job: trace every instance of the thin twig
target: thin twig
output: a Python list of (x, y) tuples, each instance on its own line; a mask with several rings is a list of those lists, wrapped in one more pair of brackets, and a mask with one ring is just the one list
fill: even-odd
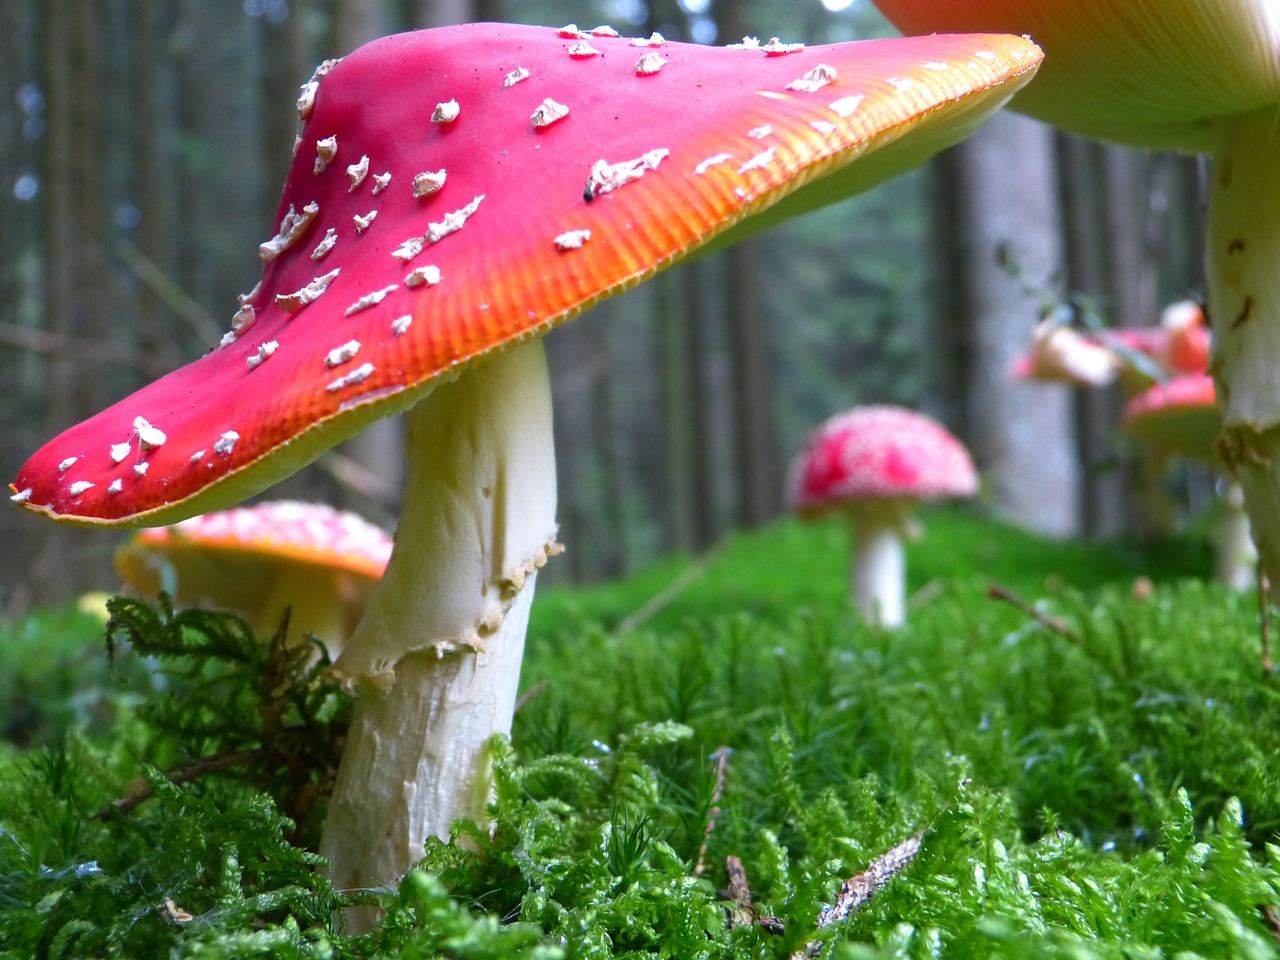
[(987, 594), (989, 598), (1007, 603), (1048, 629), (1077, 645), (1083, 646), (1084, 640), (1062, 620), (1045, 614), (1010, 590), (997, 584), (988, 587)]
[[(912, 862), (920, 850), (923, 834), (919, 832), (893, 847), (872, 861), (866, 869), (843, 883), (834, 903), (821, 909), (815, 925), (820, 929), (844, 920), (868, 901)], [(815, 940), (807, 942), (804, 950), (793, 954), (790, 960), (810, 960), (820, 954), (823, 946), (822, 941)]]
[(675, 600), (681, 593), (704, 574), (711, 563), (723, 549), (723, 543), (717, 545), (696, 559), (673, 580), (636, 610), (618, 623), (612, 632), (616, 635), (620, 635), (637, 629)]
[(694, 876), (701, 876), (705, 868), (705, 859), (711, 837), (713, 833), (720, 810), (719, 804), (721, 800), (726, 781), (729, 755), (733, 752), (729, 746), (722, 746), (711, 755), (717, 762), (715, 785), (710, 799), (703, 839), (693, 872)]
[(726, 857), (726, 872), (728, 880), (727, 898), (731, 906), (728, 919), (730, 928), (754, 924), (757, 912), (753, 904), (751, 892), (747, 880), (746, 872), (740, 859), (731, 855)]
[[(262, 747), (211, 756), (177, 766), (165, 774), (166, 778), (177, 786), (205, 775), (249, 763), (267, 754), (269, 748)], [(144, 779), (140, 777), (134, 780), (128, 796), (114, 801), (107, 807), (94, 814), (93, 819), (101, 821), (108, 820), (113, 814), (127, 814), (154, 795), (154, 788)]]

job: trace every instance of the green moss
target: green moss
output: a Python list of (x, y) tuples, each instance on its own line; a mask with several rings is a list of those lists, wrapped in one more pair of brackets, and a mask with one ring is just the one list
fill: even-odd
[[(560, 958), (1003, 957), (1279, 956), (1274, 927), (1280, 900), (1274, 836), (1280, 824), (1280, 688), (1261, 674), (1252, 600), (1179, 575), (1188, 559), (1043, 542), (940, 513), (921, 555), (909, 627), (892, 633), (867, 628), (842, 603), (843, 558), (820, 553), (832, 531), (789, 524), (731, 542), (671, 603), (616, 629), (680, 570), (679, 565), (599, 591), (551, 596), (551, 608), (580, 614), (540, 623), (529, 642), (523, 704), (510, 741), (496, 744), (492, 827), (460, 824), (460, 844), (431, 843), (422, 864), (393, 890), (333, 891), (311, 849), (348, 707), (310, 652), (287, 650), (230, 617), (116, 601), (109, 635), (116, 652), (110, 711), (80, 717), (70, 732), (0, 757), (0, 957)], [(843, 920), (819, 929), (818, 918), (851, 876), (879, 869), (875, 895)], [(729, 857), (741, 862), (756, 913), (777, 918), (766, 929), (727, 901)], [(359, 938), (344, 932), (342, 908), (371, 902), (386, 911), (380, 928)], [(918, 834), (919, 854), (884, 868), (881, 855)], [(1145, 572), (1161, 585), (1145, 600), (1132, 596), (1132, 578)], [(981, 575), (937, 572), (975, 567), (954, 559), (963, 549), (981, 552)], [(988, 594), (990, 580), (1023, 595), (1030, 609)]]

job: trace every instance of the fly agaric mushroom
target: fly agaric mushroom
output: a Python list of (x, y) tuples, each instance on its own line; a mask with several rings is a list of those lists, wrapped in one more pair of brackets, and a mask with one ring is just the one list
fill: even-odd
[(291, 608), (291, 628), (295, 638), (309, 633), (319, 638), (335, 658), (356, 625), (391, 555), (392, 539), (386, 532), (355, 514), (324, 505), (290, 501), (276, 501), (198, 515), (174, 525), (140, 530), (115, 552), (115, 570), (127, 586), (147, 596), (168, 589), (176, 603), (185, 606), (208, 605), (242, 612), (258, 632), (275, 631), (286, 607)]
[[(1041, 57), (1034, 43), (1008, 36), (931, 37), (810, 47), (717, 49), (651, 40), (666, 61), (658, 72), (639, 76), (635, 48), (622, 38), (592, 36), (598, 55), (577, 57), (557, 30), (474, 23), (383, 38), (323, 67), (298, 101), (303, 130), (279, 208), (279, 232), (262, 246), (263, 280), (245, 300), (220, 348), (55, 438), (21, 468), (12, 500), (53, 519), (80, 524), (149, 525), (231, 505), (283, 478), (378, 417), (407, 411), (408, 481), (393, 557), (363, 619), (335, 666), (360, 694), (320, 847), (340, 888), (393, 882), (459, 817), (483, 818), (487, 794), (486, 743), (510, 724), (534, 576), (556, 546), (554, 461), (548, 381), (540, 335), (612, 293), (631, 286), (759, 213), (776, 218), (838, 199), (917, 163), (966, 134), (1032, 76)], [(548, 99), (565, 108), (556, 120), (538, 110)]]
[(1015, 108), (1080, 134), (1131, 146), (1207, 153), (1213, 158), (1208, 207), (1207, 308), (1215, 336), (1211, 367), (1223, 416), (1224, 457), (1240, 482), (1263, 564), (1275, 589), (1280, 589), (1280, 324), (1280, 122), (1280, 21), (1274, 0), (1167, 0), (1161, 4), (1134, 0), (874, 0), (883, 13), (904, 32), (995, 30), (1028, 34), (1046, 49), (1046, 68), (1012, 101)]
[(979, 482), (972, 459), (962, 444), (935, 420), (918, 413), (894, 406), (866, 406), (830, 418), (809, 436), (791, 466), (787, 495), (792, 508), (805, 517), (840, 512), (848, 516), (853, 544), (849, 589), (855, 605), (865, 618), (886, 627), (899, 627), (905, 620), (905, 565), (904, 536), (913, 533), (912, 512), (921, 501), (975, 495)]
[[(1129, 434), (1164, 457), (1178, 457), (1206, 466), (1220, 474), (1226, 472), (1216, 442), (1221, 431), (1222, 416), (1216, 402), (1214, 382), (1207, 374), (1183, 374), (1154, 385), (1130, 399), (1124, 408), (1123, 425)], [(1214, 528), (1216, 580), (1235, 590), (1245, 590), (1255, 585), (1257, 555), (1251, 535), (1249, 521), (1243, 509), (1243, 496), (1238, 484), (1228, 478), (1222, 497), (1222, 511)]]

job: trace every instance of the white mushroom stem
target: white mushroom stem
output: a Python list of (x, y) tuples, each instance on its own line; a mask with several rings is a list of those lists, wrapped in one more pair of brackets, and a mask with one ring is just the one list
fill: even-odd
[(1240, 592), (1254, 588), (1256, 584), (1257, 553), (1251, 536), (1249, 519), (1244, 510), (1243, 495), (1239, 485), (1228, 481), (1220, 505), (1220, 513), (1214, 528), (1215, 552), (1215, 573), (1217, 581), (1236, 591)]
[(1273, 590), (1280, 590), (1280, 175), (1280, 107), (1220, 120), (1219, 141), (1211, 177), (1208, 237), (1208, 311), (1214, 331), (1214, 355), (1210, 366), (1225, 421), (1221, 452), (1240, 483), (1263, 569), (1268, 572)]
[[(511, 348), (438, 390), (408, 412), (408, 473), (403, 512), (388, 568), (335, 668), (351, 681), (358, 697), (320, 848), (338, 888), (378, 888), (393, 884), (422, 856), (428, 836), (449, 837), (451, 821), (465, 816), (483, 822), (489, 789), (488, 740), (510, 730), (535, 571), (559, 548), (555, 543), (555, 473), (549, 381), (540, 339)], [(373, 920), (365, 916), (350, 918), (354, 926)]]
[(349, 627), (347, 608), (356, 587), (338, 575), (325, 575), (305, 565), (291, 565), (283, 568), (271, 583), (269, 591), (259, 607), (255, 622), (258, 632), (270, 636), (278, 629), (285, 607), (290, 608), (290, 621), (287, 641), (294, 645), (303, 642), (305, 634), (313, 634), (323, 642), (331, 657), (336, 657), (341, 651)]
[(869, 501), (850, 508), (852, 551), (850, 570), (850, 596), (856, 608), (869, 623), (888, 628), (899, 628), (905, 621), (905, 557), (904, 536), (908, 531), (906, 506), (898, 501)]

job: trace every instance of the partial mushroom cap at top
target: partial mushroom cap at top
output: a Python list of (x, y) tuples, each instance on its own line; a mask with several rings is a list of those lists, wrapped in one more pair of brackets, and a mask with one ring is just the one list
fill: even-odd
[(1127, 433), (1163, 454), (1182, 457), (1217, 467), (1221, 466), (1217, 443), (1224, 421), (1217, 404), (1213, 379), (1205, 373), (1178, 376), (1152, 386), (1134, 397), (1125, 405), (1123, 423)]
[[(637, 49), (624, 38), (592, 35), (599, 56), (576, 56), (556, 29), (474, 23), (379, 39), (317, 73), (300, 102), (302, 137), (269, 238), (262, 244), (263, 280), (245, 299), (220, 347), (52, 440), (25, 464), (12, 487), (14, 502), (54, 519), (85, 524), (154, 525), (232, 505), (285, 477), (375, 419), (401, 411), (495, 350), (546, 330), (731, 230), (740, 221), (776, 204), (781, 217), (798, 187), (824, 177), (805, 204), (835, 200), (910, 166), (966, 134), (1036, 71), (1040, 51), (1024, 38), (999, 36), (923, 37), (779, 50), (710, 48), (652, 40), (665, 62), (655, 74), (636, 75)], [(538, 111), (550, 99), (565, 111), (541, 126)]]
[[(274, 629), (285, 605), (294, 605), (294, 623), (311, 630), (313, 623), (332, 649), (354, 626), (389, 560), (393, 544), (391, 535), (357, 515), (325, 505), (291, 501), (275, 501), (195, 516), (176, 525), (141, 530), (115, 552), (115, 569), (125, 584), (144, 595), (154, 596), (162, 589), (171, 590), (178, 605), (207, 605), (239, 611), (263, 629)], [(311, 607), (328, 614), (338, 610), (340, 622), (320, 624), (326, 617), (313, 618)]]
[(978, 474), (968, 451), (951, 433), (930, 417), (902, 408), (890, 406), (869, 406), (854, 409), (829, 419), (810, 435), (792, 465), (787, 495), (792, 508), (809, 515), (860, 502), (918, 500), (973, 496), (978, 490)]
[(1037, 79), (1017, 96), (1012, 106), (1038, 118), (1084, 135), (1140, 147), (1209, 151), (1215, 144), (1214, 119), (1276, 104), (1280, 99), (1280, 12), (1271, 0), (875, 0), (876, 5), (897, 28), (907, 34), (979, 30), (1024, 33), (1044, 48), (1047, 57)]

